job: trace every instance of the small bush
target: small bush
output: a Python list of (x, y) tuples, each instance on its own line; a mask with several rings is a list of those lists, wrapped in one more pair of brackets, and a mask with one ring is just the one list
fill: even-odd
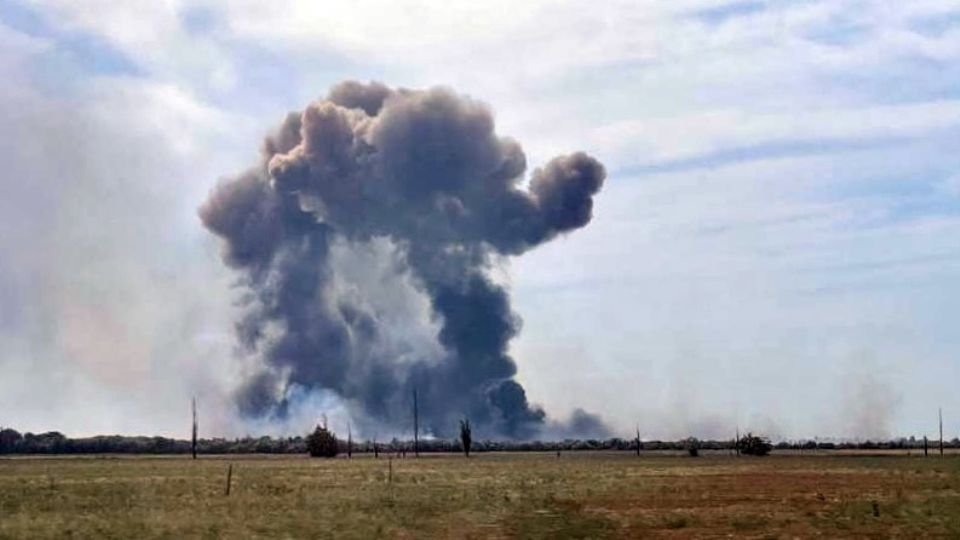
[(742, 454), (760, 456), (768, 455), (772, 448), (772, 444), (766, 438), (755, 436), (750, 432), (739, 440), (739, 449)]
[(665, 518), (664, 523), (665, 528), (670, 529), (682, 529), (688, 527), (690, 524), (690, 520), (687, 516), (683, 515), (676, 515)]
[(312, 457), (320, 457), (331, 458), (336, 456), (339, 450), (337, 441), (335, 435), (329, 430), (324, 427), (318, 425), (312, 434), (307, 436), (306, 440), (306, 444), (308, 451)]

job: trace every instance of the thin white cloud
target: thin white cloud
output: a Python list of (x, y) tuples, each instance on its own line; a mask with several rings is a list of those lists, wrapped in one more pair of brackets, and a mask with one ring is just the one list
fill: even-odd
[(589, 135), (594, 145), (608, 150), (625, 163), (675, 160), (730, 150), (762, 146), (767, 147), (791, 143), (866, 143), (930, 135), (960, 126), (960, 101), (947, 100), (898, 105), (884, 105), (861, 108), (852, 107), (820, 110), (787, 111), (780, 113), (761, 113), (745, 110), (728, 110), (706, 111), (691, 115), (627, 120), (598, 128)]

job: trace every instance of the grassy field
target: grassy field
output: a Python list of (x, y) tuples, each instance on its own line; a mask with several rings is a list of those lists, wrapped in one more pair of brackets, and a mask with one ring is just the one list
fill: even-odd
[[(180, 457), (0, 458), (0, 538), (41, 537), (153, 537), (428, 538), (548, 538), (744, 536), (761, 538), (827, 536), (885, 537), (960, 536), (960, 457), (823, 455), (813, 456), (784, 455), (756, 458), (711, 455), (698, 458), (658, 455), (641, 457), (618, 453), (565, 453), (559, 458), (552, 454), (483, 454), (467, 460), (454, 455), (392, 460), (392, 481), (388, 459), (364, 458), (324, 460), (295, 457), (204, 457), (196, 461)], [(233, 464), (232, 493), (227, 497), (224, 492), (228, 464)]]

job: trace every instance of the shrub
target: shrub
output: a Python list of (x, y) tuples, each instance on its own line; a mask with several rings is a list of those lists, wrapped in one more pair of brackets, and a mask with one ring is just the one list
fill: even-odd
[(331, 431), (324, 427), (318, 425), (312, 434), (307, 436), (306, 441), (307, 450), (312, 457), (320, 457), (331, 458), (336, 456), (339, 450), (337, 441), (335, 436)]
[(766, 438), (755, 436), (751, 433), (748, 433), (739, 440), (739, 448), (741, 453), (748, 455), (763, 456), (768, 454), (772, 448), (771, 443)]
[(701, 444), (699, 440), (694, 437), (690, 437), (684, 441), (684, 446), (688, 453), (690, 457), (698, 457)]
[(21, 434), (15, 430), (7, 428), (8, 429), (0, 429), (0, 453), (12, 453), (23, 438)]

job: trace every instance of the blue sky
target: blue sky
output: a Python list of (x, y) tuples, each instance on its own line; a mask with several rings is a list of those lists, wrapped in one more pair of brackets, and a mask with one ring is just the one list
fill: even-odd
[(489, 103), (497, 113), (498, 131), (522, 142), (533, 167), (558, 153), (584, 149), (604, 161), (610, 173), (591, 225), (499, 268), (525, 326), (512, 347), (530, 396), (559, 418), (582, 405), (627, 434), (638, 421), (648, 437), (723, 436), (738, 426), (781, 437), (932, 435), (936, 408), (943, 405), (949, 433), (960, 435), (960, 342), (954, 324), (960, 292), (960, 5), (950, 0), (921, 0), (900, 4), (879, 0), (567, 2), (561, 5), (493, 1), (482, 9), (447, 3), (190, 2), (6, 1), (0, 4), (0, 123), (7, 135), (0, 148), (7, 172), (0, 180), (0, 338), (0, 424), (77, 433), (142, 431), (144, 417), (160, 432), (181, 435), (190, 394), (205, 394), (213, 431), (226, 434), (274, 427), (245, 425), (234, 418), (227, 400), (240, 369), (231, 356), (232, 280), (194, 212), (218, 178), (252, 164), (263, 133), (341, 79), (380, 80), (395, 86), (447, 85)]

